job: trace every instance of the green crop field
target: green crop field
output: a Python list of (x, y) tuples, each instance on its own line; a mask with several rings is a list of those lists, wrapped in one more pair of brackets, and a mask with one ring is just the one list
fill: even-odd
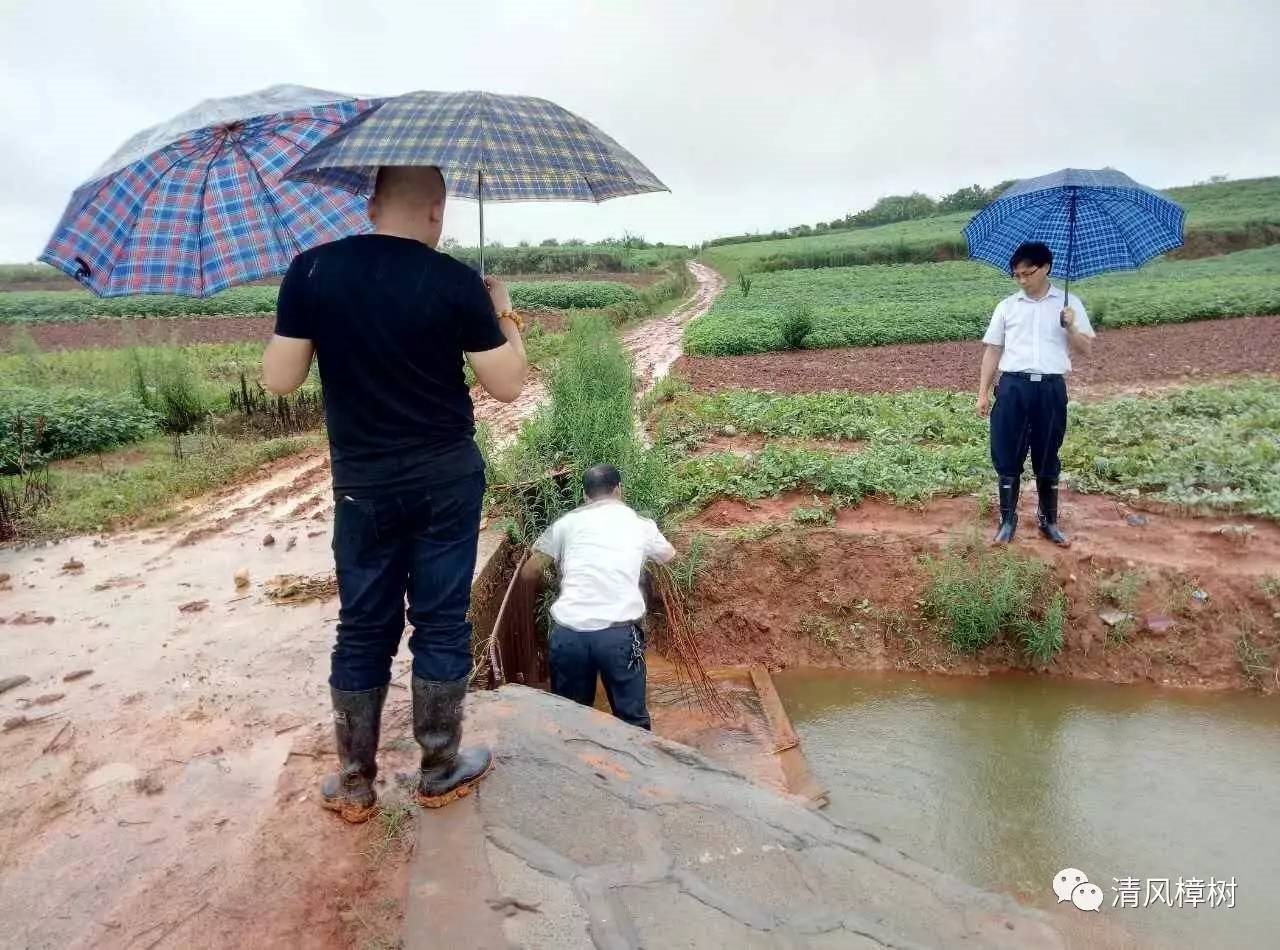
[[(274, 313), (278, 290), (273, 286), (234, 288), (207, 298), (154, 295), (100, 298), (81, 290), (48, 290), (0, 293), (0, 324), (75, 322), (101, 318), (178, 318), (265, 314)], [(641, 300), (641, 292), (626, 284), (608, 281), (516, 282), (509, 287), (516, 307), (544, 307), (554, 309), (600, 309)]]
[[(789, 271), (753, 275), (747, 295), (739, 283), (731, 283), (708, 314), (691, 323), (685, 334), (685, 351), (697, 355), (731, 355), (781, 350), (799, 343), (806, 348), (861, 346), (980, 338), (996, 303), (1016, 289), (1012, 281), (986, 265), (961, 261), (913, 265), (885, 265)], [(1197, 319), (1280, 312), (1280, 245), (1192, 261), (1158, 261), (1137, 272), (1105, 275), (1072, 285), (1096, 323), (1107, 327), (1181, 322)]]
[[(965, 258), (968, 252), (961, 232), (974, 213), (969, 211), (879, 226), (772, 241), (726, 245), (708, 248), (702, 253), (706, 261), (732, 278), (740, 272), (813, 267), (834, 267), (861, 264), (922, 262)], [(1198, 232), (1222, 232), (1260, 230), (1253, 244), (1280, 242), (1280, 176), (1168, 189), (1165, 193), (1186, 208), (1188, 236)]]
[[(716, 497), (759, 498), (806, 487), (830, 495), (838, 504), (851, 505), (872, 494), (903, 502), (919, 502), (936, 495), (989, 489), (992, 478), (987, 445), (988, 424), (974, 413), (972, 396), (929, 390), (889, 395), (834, 393), (786, 396), (738, 391), (709, 396), (684, 393), (662, 409), (656, 419), (665, 444), (685, 450), (730, 424), (742, 433), (759, 433), (774, 440), (764, 450), (748, 455), (722, 453), (687, 459), (675, 471), (679, 502), (695, 510)], [(1193, 387), (1150, 398), (1121, 398), (1071, 406), (1067, 438), (1062, 451), (1064, 481), (1076, 490), (1122, 494), (1135, 492), (1164, 502), (1196, 508), (1238, 511), (1280, 520), (1280, 380), (1262, 379), (1211, 387)], [(847, 452), (778, 441), (786, 438), (858, 440)]]

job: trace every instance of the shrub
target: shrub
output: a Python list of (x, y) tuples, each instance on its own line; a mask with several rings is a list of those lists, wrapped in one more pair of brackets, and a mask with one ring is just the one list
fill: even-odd
[(0, 391), (0, 472), (14, 472), (25, 458), (53, 460), (102, 451), (142, 439), (156, 431), (160, 417), (133, 398), (77, 389), (41, 390), (25, 387), (8, 387)]
[(541, 307), (555, 309), (600, 309), (640, 300), (639, 295), (635, 289), (625, 284), (602, 281), (546, 281), (514, 284), (510, 287), (513, 304), (518, 307)]

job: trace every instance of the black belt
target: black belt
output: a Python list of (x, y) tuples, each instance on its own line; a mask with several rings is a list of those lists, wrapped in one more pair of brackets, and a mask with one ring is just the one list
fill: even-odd
[(1001, 376), (1012, 376), (1028, 380), (1034, 382), (1058, 380), (1063, 379), (1063, 374), (1036, 373), (1024, 372), (1019, 371), (1017, 372), (1002, 372)]

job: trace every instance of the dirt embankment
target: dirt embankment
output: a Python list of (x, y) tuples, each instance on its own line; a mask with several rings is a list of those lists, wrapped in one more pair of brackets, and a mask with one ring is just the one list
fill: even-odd
[[(25, 324), (21, 327), (0, 327), (0, 350), (11, 349), (16, 338), (26, 334), (41, 351), (70, 350), (93, 348), (119, 348), (140, 345), (152, 346), (209, 343), (267, 342), (274, 331), (274, 313), (248, 316), (119, 319), (107, 318), (77, 322)], [(540, 310), (521, 311), (528, 325), (538, 324), (546, 331), (554, 332), (562, 329), (566, 318), (562, 311)]]
[[(737, 389), (756, 389), (789, 393), (830, 391), (899, 392), (923, 387), (976, 391), (982, 344), (976, 341), (797, 351), (730, 357), (681, 357), (675, 371), (690, 379), (695, 390), (709, 392)], [(1072, 388), (1177, 380), (1193, 383), (1232, 374), (1280, 373), (1280, 316), (1257, 316), (1159, 326), (1103, 329), (1090, 356), (1077, 360), (1071, 379)]]
[[(1040, 539), (1034, 528), (1034, 498), (1024, 497), (1020, 532), (1013, 550), (1045, 560), (1068, 602), (1063, 649), (1051, 663), (1034, 668), (1008, 643), (997, 642), (971, 658), (953, 651), (921, 608), (928, 577), (921, 556), (937, 556), (947, 545), (974, 537), (985, 541), (993, 526), (980, 516), (975, 498), (943, 499), (917, 510), (871, 501), (839, 514), (830, 528), (800, 530), (790, 523), (792, 509), (814, 505), (811, 493), (795, 494), (753, 505), (728, 500), (715, 503), (684, 529), (711, 536), (703, 577), (696, 588), (691, 608), (707, 663), (764, 663), (770, 667), (823, 666), (979, 675), (1017, 669), (1057, 676), (1199, 688), (1277, 688), (1274, 669), (1280, 662), (1280, 594), (1264, 592), (1265, 578), (1280, 577), (1280, 526), (1251, 520), (1194, 518), (1155, 512), (1136, 513), (1102, 497), (1063, 494), (1062, 521), (1075, 538), (1072, 548), (1060, 550)], [(1265, 669), (1244, 673), (1240, 638), (1246, 638)]]

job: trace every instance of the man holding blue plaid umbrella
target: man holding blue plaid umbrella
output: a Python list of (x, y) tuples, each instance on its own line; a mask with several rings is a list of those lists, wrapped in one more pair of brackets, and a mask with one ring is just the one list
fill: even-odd
[[(982, 417), (990, 414), (991, 457), (999, 479), (1000, 525), (993, 542), (1003, 544), (1011, 543), (1017, 527), (1017, 510), (1022, 470), (1030, 453), (1039, 499), (1038, 526), (1043, 535), (1057, 545), (1067, 546), (1070, 542), (1057, 525), (1058, 505), (1059, 451), (1066, 432), (1067, 398), (1065, 375), (1071, 371), (1071, 357), (1088, 354), (1095, 334), (1081, 300), (1050, 283), (1049, 276), (1054, 262), (1051, 250), (1042, 242), (1021, 243), (1009, 261), (1010, 272), (1021, 289), (1000, 302), (995, 309), (985, 335), (977, 406)], [(999, 369), (994, 411), (991, 407), (992, 383)]]
[[(998, 305), (983, 340), (987, 345), (982, 365), (977, 409), (985, 417), (990, 407), (990, 390), (997, 368), (1001, 373), (991, 425), (991, 452), (999, 478), (1001, 523), (994, 542), (1007, 544), (1014, 537), (1021, 470), (1030, 451), (1039, 495), (1039, 524), (1042, 534), (1061, 547), (1069, 543), (1057, 526), (1058, 453), (1066, 430), (1066, 379), (1072, 356), (1088, 353), (1094, 333), (1082, 303), (1069, 293), (1070, 282), (1110, 271), (1136, 269), (1152, 258), (1181, 245), (1185, 213), (1176, 203), (1112, 168), (1092, 170), (1069, 168), (1015, 183), (965, 225), (965, 235), (971, 257), (1010, 272), (1022, 289)], [(1067, 283), (1062, 290), (1048, 283), (1051, 271)]]

